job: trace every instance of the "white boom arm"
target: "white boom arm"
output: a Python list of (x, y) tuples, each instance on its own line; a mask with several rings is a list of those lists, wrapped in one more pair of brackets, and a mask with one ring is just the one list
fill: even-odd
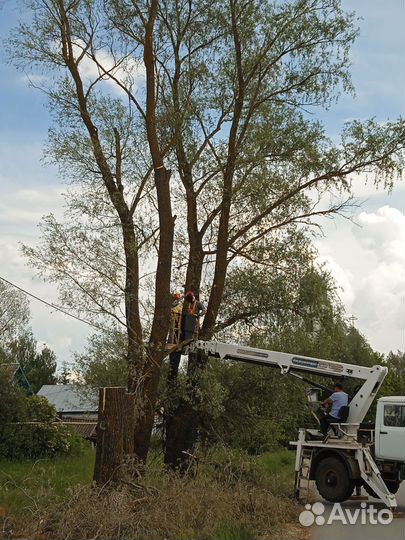
[(218, 342), (197, 340), (189, 345), (190, 350), (202, 350), (208, 355), (230, 360), (246, 362), (271, 367), (277, 367), (281, 370), (281, 374), (298, 374), (302, 372), (337, 378), (353, 378), (365, 381), (350, 402), (350, 410), (347, 422), (353, 424), (360, 424), (364, 419), (388, 371), (386, 367), (377, 365), (369, 367), (354, 365), (287, 353), (278, 352), (232, 344)]

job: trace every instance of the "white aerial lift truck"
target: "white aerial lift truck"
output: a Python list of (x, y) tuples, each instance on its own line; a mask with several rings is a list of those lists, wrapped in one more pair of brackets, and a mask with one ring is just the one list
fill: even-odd
[(346, 420), (332, 425), (327, 437), (320, 436), (319, 430), (299, 429), (298, 440), (289, 444), (296, 448), (295, 473), (295, 496), (300, 499), (303, 480), (309, 485), (309, 480), (314, 480), (321, 497), (332, 502), (342, 502), (350, 498), (355, 488), (359, 491), (362, 485), (370, 495), (378, 498), (392, 509), (397, 507), (395, 495), (401, 483), (405, 478), (405, 396), (380, 398), (377, 402), (377, 409), (375, 426), (363, 427), (362, 423), (387, 373), (387, 367), (376, 365), (371, 368), (298, 355), (217, 342), (196, 340), (187, 346), (188, 350), (200, 350), (211, 356), (223, 359), (251, 363), (280, 369), (282, 375), (290, 374), (315, 387), (308, 390), (307, 394), (311, 409), (316, 418), (315, 410), (320, 407), (319, 390), (327, 388), (307, 379), (303, 374), (313, 374), (340, 380), (351, 378), (363, 381), (356, 388), (350, 401)]

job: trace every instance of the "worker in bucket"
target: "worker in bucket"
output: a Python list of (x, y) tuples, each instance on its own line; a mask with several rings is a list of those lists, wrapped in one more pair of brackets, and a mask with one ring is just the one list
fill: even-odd
[(339, 423), (341, 420), (341, 408), (348, 406), (348, 394), (343, 391), (343, 386), (339, 381), (335, 385), (335, 392), (328, 398), (322, 402), (322, 406), (327, 407), (329, 410), (327, 414), (321, 418), (320, 422), (321, 424), (321, 431), (324, 436), (326, 436), (329, 428), (329, 425), (333, 423)]
[(195, 316), (198, 319), (206, 314), (206, 309), (203, 303), (199, 300), (197, 295), (192, 291), (187, 291), (184, 298), (185, 305), (185, 309), (187, 314)]

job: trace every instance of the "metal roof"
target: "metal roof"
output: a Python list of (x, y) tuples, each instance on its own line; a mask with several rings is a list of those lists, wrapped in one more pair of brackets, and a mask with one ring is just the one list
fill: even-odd
[(98, 408), (98, 400), (97, 393), (89, 388), (81, 388), (75, 385), (68, 384), (66, 385), (43, 385), (37, 394), (37, 395), (45, 397), (56, 408), (57, 412), (70, 412), (72, 413), (97, 412)]

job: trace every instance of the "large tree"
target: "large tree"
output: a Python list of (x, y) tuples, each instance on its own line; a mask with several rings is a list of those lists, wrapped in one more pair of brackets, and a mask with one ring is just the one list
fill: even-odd
[[(20, 23), (12, 39), (13, 57), (20, 66), (38, 67), (46, 72), (48, 79), (42, 88), (48, 93), (52, 107), (65, 131), (63, 137), (60, 130), (54, 136), (54, 159), (71, 164), (72, 176), (81, 175), (91, 193), (94, 205), (106, 205), (112, 209), (115, 220), (112, 226), (120, 230), (124, 264), (124, 322), (127, 333), (128, 390), (138, 396), (136, 402), (138, 409), (135, 443), (138, 456), (142, 459), (146, 458), (154, 414), (154, 405), (170, 315), (170, 291), (174, 222), (171, 209), (170, 174), (164, 163), (164, 149), (157, 126), (157, 74), (155, 50), (155, 27), (159, 1), (132, 3), (134, 11), (133, 43), (117, 57), (115, 53), (116, 45), (123, 41), (116, 35), (105, 10), (109, 5), (97, 0), (27, 0), (31, 13), (30, 23)], [(151, 177), (155, 194), (156, 211), (154, 217), (158, 231), (158, 240), (151, 325), (147, 336), (141, 320), (139, 301), (139, 261), (145, 209), (141, 204)], [(107, 77), (125, 85), (130, 100), (124, 105), (121, 100), (110, 98), (108, 91), (103, 92), (103, 83)], [(139, 97), (132, 95), (134, 71), (141, 72), (143, 82)], [(144, 162), (135, 170), (128, 165), (136, 152), (146, 155)], [(99, 55), (108, 57), (109, 66), (97, 67)], [(88, 63), (90, 56), (94, 59), (91, 70)], [(70, 278), (78, 284), (77, 275)], [(85, 163), (81, 158), (85, 152)], [(88, 290), (93, 301), (97, 302)]]
[[(339, 144), (334, 143), (326, 136), (322, 125), (306, 113), (330, 106), (341, 91), (350, 91), (349, 49), (357, 33), (354, 14), (344, 12), (339, 0), (294, 0), (286, 2), (248, 2), (230, 0), (224, 3), (187, 3), (165, 1), (161, 3), (161, 23), (170, 40), (160, 63), (166, 76), (162, 78), (161, 90), (164, 114), (176, 142), (174, 160), (182, 185), (179, 197), (187, 202), (185, 221), (188, 242), (185, 248), (187, 260), (185, 279), (187, 289), (207, 289), (208, 306), (200, 336), (209, 340), (217, 329), (229, 271), (236, 267), (244, 268), (246, 262), (267, 266), (270, 272), (278, 249), (318, 216), (343, 212), (350, 202), (351, 182), (357, 173), (369, 173), (378, 185), (389, 186), (396, 174), (403, 169), (404, 122), (380, 124), (374, 120), (351, 122), (344, 127)], [(171, 464), (178, 462), (196, 439), (198, 422), (191, 409), (198, 369), (207, 361), (196, 353), (189, 358), (190, 398), (174, 407), (172, 415), (178, 419), (168, 431), (169, 449), (165, 461)], [(233, 313), (232, 322), (246, 318), (245, 309)], [(126, 34), (130, 18), (124, 18), (121, 26)], [(334, 203), (329, 204), (328, 195), (335, 195)], [(183, 246), (185, 233), (181, 230), (180, 241)]]
[(23, 331), (26, 330), (30, 316), (29, 307), (29, 303), (25, 295), (15, 289), (7, 283), (0, 280), (0, 348), (4, 348)]
[[(389, 187), (403, 166), (404, 126), (402, 122), (353, 121), (344, 127), (339, 143), (328, 139), (321, 124), (308, 113), (331, 106), (341, 92), (350, 91), (349, 50), (357, 32), (354, 15), (343, 11), (340, 0), (296, 0), (268, 2), (233, 0), (182, 1), (90, 0), (28, 0), (34, 14), (33, 25), (22, 25), (14, 42), (19, 58), (44, 68), (56, 67), (61, 77), (48, 91), (59, 121), (51, 136), (50, 152), (72, 178), (80, 183), (81, 191), (70, 199), (76, 221), (63, 228), (51, 219), (45, 227), (46, 240), (44, 250), (30, 252), (42, 270), (65, 284), (64, 298), (74, 306), (75, 292), (87, 297), (75, 307), (108, 315), (126, 326), (128, 337), (129, 390), (138, 390), (141, 403), (148, 406), (137, 431), (138, 454), (146, 456), (170, 311), (170, 283), (174, 221), (171, 211), (171, 198), (177, 206), (175, 276), (190, 289), (208, 291), (208, 309), (200, 335), (209, 340), (217, 330), (247, 318), (245, 309), (224, 320), (221, 311), (229, 272), (245, 269), (247, 264), (260, 265), (274, 273), (274, 261), (286, 272), (288, 268), (288, 248), (318, 216), (342, 213), (350, 202), (351, 182), (357, 173), (367, 173), (377, 185)], [(170, 416), (178, 418), (184, 429), (168, 428), (169, 447), (165, 462), (176, 465), (196, 438), (199, 426), (192, 408), (199, 369), (207, 360), (192, 354), (189, 359), (190, 399), (172, 404)], [(154, 276), (147, 297), (140, 295), (140, 267)], [(99, 283), (112, 283), (117, 294), (97, 295)], [(124, 322), (118, 314), (123, 294), (125, 311)], [(157, 241), (157, 249), (148, 260), (145, 255)], [(112, 239), (120, 232), (118, 252)], [(175, 374), (179, 356), (172, 357)], [(166, 165), (173, 170), (171, 185)], [(143, 351), (146, 327), (148, 347)], [(99, 248), (89, 254), (91, 244)], [(84, 211), (84, 222), (77, 217)]]

